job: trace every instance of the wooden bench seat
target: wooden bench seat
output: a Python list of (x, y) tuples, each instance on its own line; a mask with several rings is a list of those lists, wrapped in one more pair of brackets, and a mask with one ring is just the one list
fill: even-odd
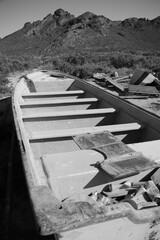
[(96, 176), (99, 171), (98, 169), (93, 166), (95, 165), (97, 161), (101, 161), (100, 162), (104, 160), (104, 158), (102, 154), (93, 150), (81, 150), (79, 151), (70, 152), (51, 154), (43, 155), (42, 157), (43, 165), (47, 174), (48, 180), (53, 191), (58, 198), (62, 200), (67, 197), (75, 193), (79, 193), (79, 191), (82, 191), (89, 182)]
[(92, 127), (78, 128), (68, 129), (49, 131), (33, 131), (30, 135), (30, 140), (37, 140), (48, 139), (59, 138), (75, 136), (81, 134), (95, 132), (109, 131), (113, 133), (116, 132), (122, 132), (138, 130), (142, 128), (142, 127), (140, 124), (136, 123), (128, 123), (126, 124), (119, 124), (102, 126)]
[(33, 98), (46, 97), (58, 96), (73, 95), (79, 95), (84, 93), (84, 91), (82, 90), (74, 90), (72, 91), (63, 91), (47, 92), (35, 92), (24, 94), (21, 96), (24, 98), (31, 98), (35, 97)]
[(39, 113), (25, 114), (21, 117), (26, 120), (29, 119), (46, 118), (58, 118), (71, 117), (88, 116), (97, 116), (95, 115), (101, 116), (110, 113), (114, 113), (116, 110), (113, 108), (105, 108), (101, 109), (92, 109), (84, 110), (66, 111), (60, 112), (60, 111), (48, 113), (45, 112)]
[(133, 150), (141, 152), (144, 156), (149, 158), (155, 161), (160, 162), (160, 140), (155, 140), (151, 141), (144, 142), (129, 144), (128, 146), (132, 148)]
[(34, 102), (21, 103), (20, 106), (24, 108), (25, 107), (39, 106), (54, 105), (63, 105), (74, 104), (78, 104), (93, 103), (98, 101), (98, 99), (96, 98), (80, 98), (78, 99), (73, 99), (53, 100), (54, 99), (49, 100), (45, 100), (37, 102), (38, 101)]

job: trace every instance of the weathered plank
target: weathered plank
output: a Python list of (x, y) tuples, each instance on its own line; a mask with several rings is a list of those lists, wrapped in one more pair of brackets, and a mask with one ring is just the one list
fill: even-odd
[(117, 89), (122, 92), (126, 91), (126, 89), (123, 85), (122, 87), (122, 84), (121, 84), (116, 81), (111, 79), (112, 78), (107, 77), (106, 80), (106, 82), (112, 85)]
[(155, 87), (151, 86), (135, 85), (130, 84), (128, 88), (128, 93), (132, 94), (136, 94), (149, 95), (154, 95), (159, 96), (160, 94), (159, 92)]
[(140, 124), (136, 123), (128, 123), (126, 124), (120, 124), (101, 126), (94, 127), (78, 128), (68, 129), (49, 131), (33, 131), (30, 135), (30, 140), (34, 140), (34, 141), (38, 140), (47, 139), (59, 138), (75, 136), (81, 134), (90, 133), (95, 132), (93, 133), (105, 131), (109, 131), (113, 133), (116, 132), (122, 132), (138, 130), (143, 127)]
[(62, 111), (64, 112), (59, 111), (48, 113), (44, 112), (40, 113), (38, 113), (25, 114), (21, 117), (26, 120), (28, 119), (45, 118), (54, 118), (71, 117), (85, 116), (104, 115), (109, 113), (113, 113), (117, 111), (113, 108), (104, 108), (102, 109), (93, 109), (83, 110), (67, 111)]
[(130, 83), (135, 85), (139, 85), (148, 75), (149, 73), (145, 71), (140, 70), (136, 70), (131, 78), (131, 79)]
[(83, 94), (85, 92), (82, 90), (75, 90), (71, 91), (63, 91), (47, 92), (41, 92), (31, 93), (23, 94), (22, 97), (24, 98), (28, 98), (37, 97), (35, 98), (42, 97), (46, 97), (55, 96), (59, 96), (63, 95), (61, 96), (70, 95), (76, 95)]
[(120, 98), (125, 99), (146, 99), (149, 97), (147, 96), (133, 95), (128, 95), (124, 96), (120, 96)]
[(24, 108), (24, 107), (39, 106), (54, 105), (63, 105), (74, 104), (93, 103), (98, 101), (98, 99), (96, 98), (80, 98), (78, 99), (72, 99), (52, 100), (54, 99), (48, 100), (39, 101), (34, 102), (36, 101), (31, 102), (33, 101), (22, 103), (19, 105)]

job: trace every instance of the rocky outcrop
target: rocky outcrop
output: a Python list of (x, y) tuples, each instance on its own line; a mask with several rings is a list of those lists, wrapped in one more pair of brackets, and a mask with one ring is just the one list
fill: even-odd
[(60, 26), (62, 26), (69, 21), (75, 18), (74, 15), (72, 15), (66, 11), (62, 10), (64, 9), (59, 9), (55, 11), (53, 15), (52, 14), (48, 14), (42, 21), (38, 21), (31, 23), (33, 24), (27, 23), (25, 24), (23, 28), (23, 29), (27, 31), (25, 31), (26, 36), (39, 35), (46, 35), (51, 34), (53, 30)]
[(152, 20), (151, 19), (151, 23), (156, 27), (160, 28), (160, 16), (156, 18)]
[(125, 20), (121, 22), (121, 26), (125, 28), (140, 30), (145, 27), (149, 27), (150, 25), (150, 21), (148, 19), (142, 18), (137, 19), (139, 18), (128, 18), (130, 19), (125, 19)]
[(60, 26), (64, 25), (66, 23), (75, 18), (74, 15), (72, 15), (66, 11), (63, 10), (63, 9), (60, 9), (56, 10), (53, 16), (53, 18), (56, 22), (57, 23), (57, 27)]

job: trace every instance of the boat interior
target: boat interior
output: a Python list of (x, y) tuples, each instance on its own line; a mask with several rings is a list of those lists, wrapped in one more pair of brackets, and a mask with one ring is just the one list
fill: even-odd
[[(44, 185), (49, 187), (60, 201), (62, 201), (76, 194), (81, 195), (88, 195), (95, 191), (100, 191), (105, 187), (107, 183), (113, 182), (120, 183), (124, 179), (132, 181), (139, 181), (153, 170), (153, 161), (158, 164), (160, 153), (159, 145), (160, 141), (159, 118), (150, 114), (143, 110), (117, 97), (110, 94), (86, 81), (73, 78), (69, 76), (43, 71), (39, 71), (22, 77), (16, 86), (14, 97), (14, 105), (19, 128), (22, 136), (24, 150), (30, 162), (34, 177), (35, 185)], [(118, 170), (114, 168), (116, 159), (120, 159), (129, 156), (135, 162), (136, 156), (144, 157), (148, 167), (142, 169), (142, 166), (138, 166), (138, 171), (134, 169), (130, 172), (123, 166), (125, 170), (120, 169), (121, 175), (116, 175)], [(106, 161), (115, 163), (107, 167), (109, 172), (103, 170), (98, 168), (96, 164)]]

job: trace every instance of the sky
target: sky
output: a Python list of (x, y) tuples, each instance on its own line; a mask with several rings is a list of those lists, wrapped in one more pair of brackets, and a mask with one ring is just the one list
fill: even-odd
[(108, 18), (112, 20), (123, 20), (132, 17), (153, 19), (160, 15), (160, 0), (0, 0), (0, 39), (22, 28), (25, 23), (34, 21), (41, 20), (50, 13), (53, 14), (56, 9), (61, 8), (77, 17), (87, 11), (93, 12), (95, 14), (99, 15), (103, 15)]

